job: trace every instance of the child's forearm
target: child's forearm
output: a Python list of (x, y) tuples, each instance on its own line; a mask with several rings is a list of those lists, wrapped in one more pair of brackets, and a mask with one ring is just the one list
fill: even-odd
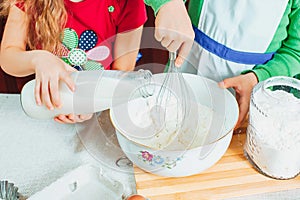
[(4, 71), (12, 76), (21, 77), (33, 74), (35, 73), (35, 68), (33, 62), (35, 57), (37, 57), (39, 53), (38, 51), (24, 51), (19, 49), (15, 47), (10, 47), (3, 50), (1, 52), (1, 66)]
[(4, 71), (9, 74), (17, 77), (21, 77), (30, 75), (36, 73), (40, 70), (40, 73), (45, 73), (50, 76), (57, 75), (59, 70), (66, 71), (73, 71), (73, 68), (65, 63), (59, 58), (52, 53), (48, 51), (44, 50), (36, 50), (26, 51), (19, 49), (16, 47), (12, 47), (6, 49), (1, 52), (1, 64)]
[(139, 28), (123, 33), (121, 33), (117, 34), (114, 46), (114, 61), (112, 65), (112, 69), (117, 70), (125, 70), (123, 71), (133, 70), (135, 66), (136, 62), (137, 55), (139, 50), (143, 26), (140, 26)]
[(27, 25), (26, 17), (24, 12), (15, 6), (12, 6), (9, 12), (9, 15), (6, 22), (5, 29), (3, 35), (0, 54), (1, 58), (1, 68), (9, 74), (15, 76), (24, 76), (29, 75), (34, 73), (35, 71), (32, 61), (37, 57), (38, 51), (26, 51), (26, 42), (28, 30)]
[(112, 64), (112, 69), (115, 70), (130, 71), (134, 70), (136, 64), (136, 60), (138, 52), (139, 51), (133, 51), (135, 52), (131, 52), (117, 58), (117, 60), (116, 58)]

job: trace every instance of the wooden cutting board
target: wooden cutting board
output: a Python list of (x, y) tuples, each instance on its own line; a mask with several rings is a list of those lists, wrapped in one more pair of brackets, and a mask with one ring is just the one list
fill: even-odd
[(246, 136), (244, 127), (242, 133), (234, 134), (230, 146), (225, 154), (217, 164), (197, 175), (180, 178), (173, 178), (163, 177), (147, 173), (135, 166), (134, 168), (138, 194), (144, 195), (152, 200), (168, 200), (211, 199), (215, 200), (256, 194), (295, 189), (300, 188), (300, 176), (289, 180), (276, 180), (265, 176), (256, 171), (243, 154), (243, 146)]

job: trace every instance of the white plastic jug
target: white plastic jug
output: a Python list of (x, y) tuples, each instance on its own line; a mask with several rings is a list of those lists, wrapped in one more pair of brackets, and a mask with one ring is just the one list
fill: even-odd
[(21, 92), (21, 102), (23, 109), (28, 116), (38, 119), (49, 119), (61, 114), (71, 114), (69, 113), (80, 114), (93, 113), (108, 109), (114, 104), (121, 103), (127, 101), (131, 92), (138, 88), (140, 96), (146, 96), (151, 95), (147, 89), (146, 84), (150, 83), (152, 75), (150, 71), (146, 70), (132, 71), (128, 72), (124, 71), (110, 70), (105, 70), (101, 71), (80, 71), (72, 73), (71, 76), (75, 83), (75, 92), (71, 91), (64, 82), (60, 82), (59, 89), (62, 106), (60, 109), (56, 108), (52, 110), (47, 109), (45, 105), (41, 106), (37, 105), (34, 97), (35, 79), (25, 84)]

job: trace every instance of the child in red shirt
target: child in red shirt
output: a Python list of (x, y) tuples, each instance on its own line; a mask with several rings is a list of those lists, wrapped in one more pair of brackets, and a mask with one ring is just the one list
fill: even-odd
[[(6, 1), (2, 3), (2, 7), (3, 11), (7, 11), (8, 15), (1, 46), (1, 65), (4, 71), (14, 76), (26, 76), (35, 73), (36, 79), (35, 95), (37, 104), (44, 104), (50, 109), (61, 106), (58, 90), (58, 82), (61, 81), (65, 82), (71, 90), (75, 90), (74, 85), (69, 73), (75, 69), (82, 70), (109, 69), (124, 70), (133, 70), (138, 52), (142, 32), (142, 28), (147, 18), (145, 7), (143, 0), (54, 0), (35, 0), (23, 1)], [(71, 114), (66, 116), (60, 115), (55, 118), (56, 121), (64, 123), (72, 123), (84, 121), (91, 116), (75, 116)]]

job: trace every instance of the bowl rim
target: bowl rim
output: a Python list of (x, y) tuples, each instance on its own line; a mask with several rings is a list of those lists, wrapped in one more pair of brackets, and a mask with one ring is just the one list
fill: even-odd
[[(206, 143), (204, 144), (193, 148), (187, 149), (185, 150), (195, 150), (202, 147), (214, 144), (218, 142), (227, 136), (229, 135), (227, 134), (233, 133), (234, 128), (238, 122), (239, 110), (238, 104), (234, 96), (228, 89), (224, 89), (226, 93), (227, 93), (232, 96), (235, 100), (236, 101), (234, 101), (237, 108), (236, 110), (237, 112), (237, 116), (234, 123), (233, 122), (233, 127), (227, 131), (227, 132), (217, 139), (212, 141), (213, 142)], [(109, 114), (110, 119), (113, 125), (117, 132), (117, 136), (119, 132), (124, 138), (125, 138), (131, 142), (138, 146), (142, 146), (142, 147), (157, 151), (160, 150), (165, 150), (145, 145), (137, 142), (128, 137), (127, 134), (120, 130), (116, 124), (114, 119), (112, 109), (110, 109)], [(216, 84), (217, 82), (211, 79), (201, 76), (193, 74), (185, 73), (181, 73), (185, 76), (198, 76), (205, 80), (213, 83)], [(183, 150), (166, 150), (170, 152), (176, 152), (181, 151)], [(154, 74), (156, 75), (165, 74), (163, 73), (157, 73), (159, 74)]]

